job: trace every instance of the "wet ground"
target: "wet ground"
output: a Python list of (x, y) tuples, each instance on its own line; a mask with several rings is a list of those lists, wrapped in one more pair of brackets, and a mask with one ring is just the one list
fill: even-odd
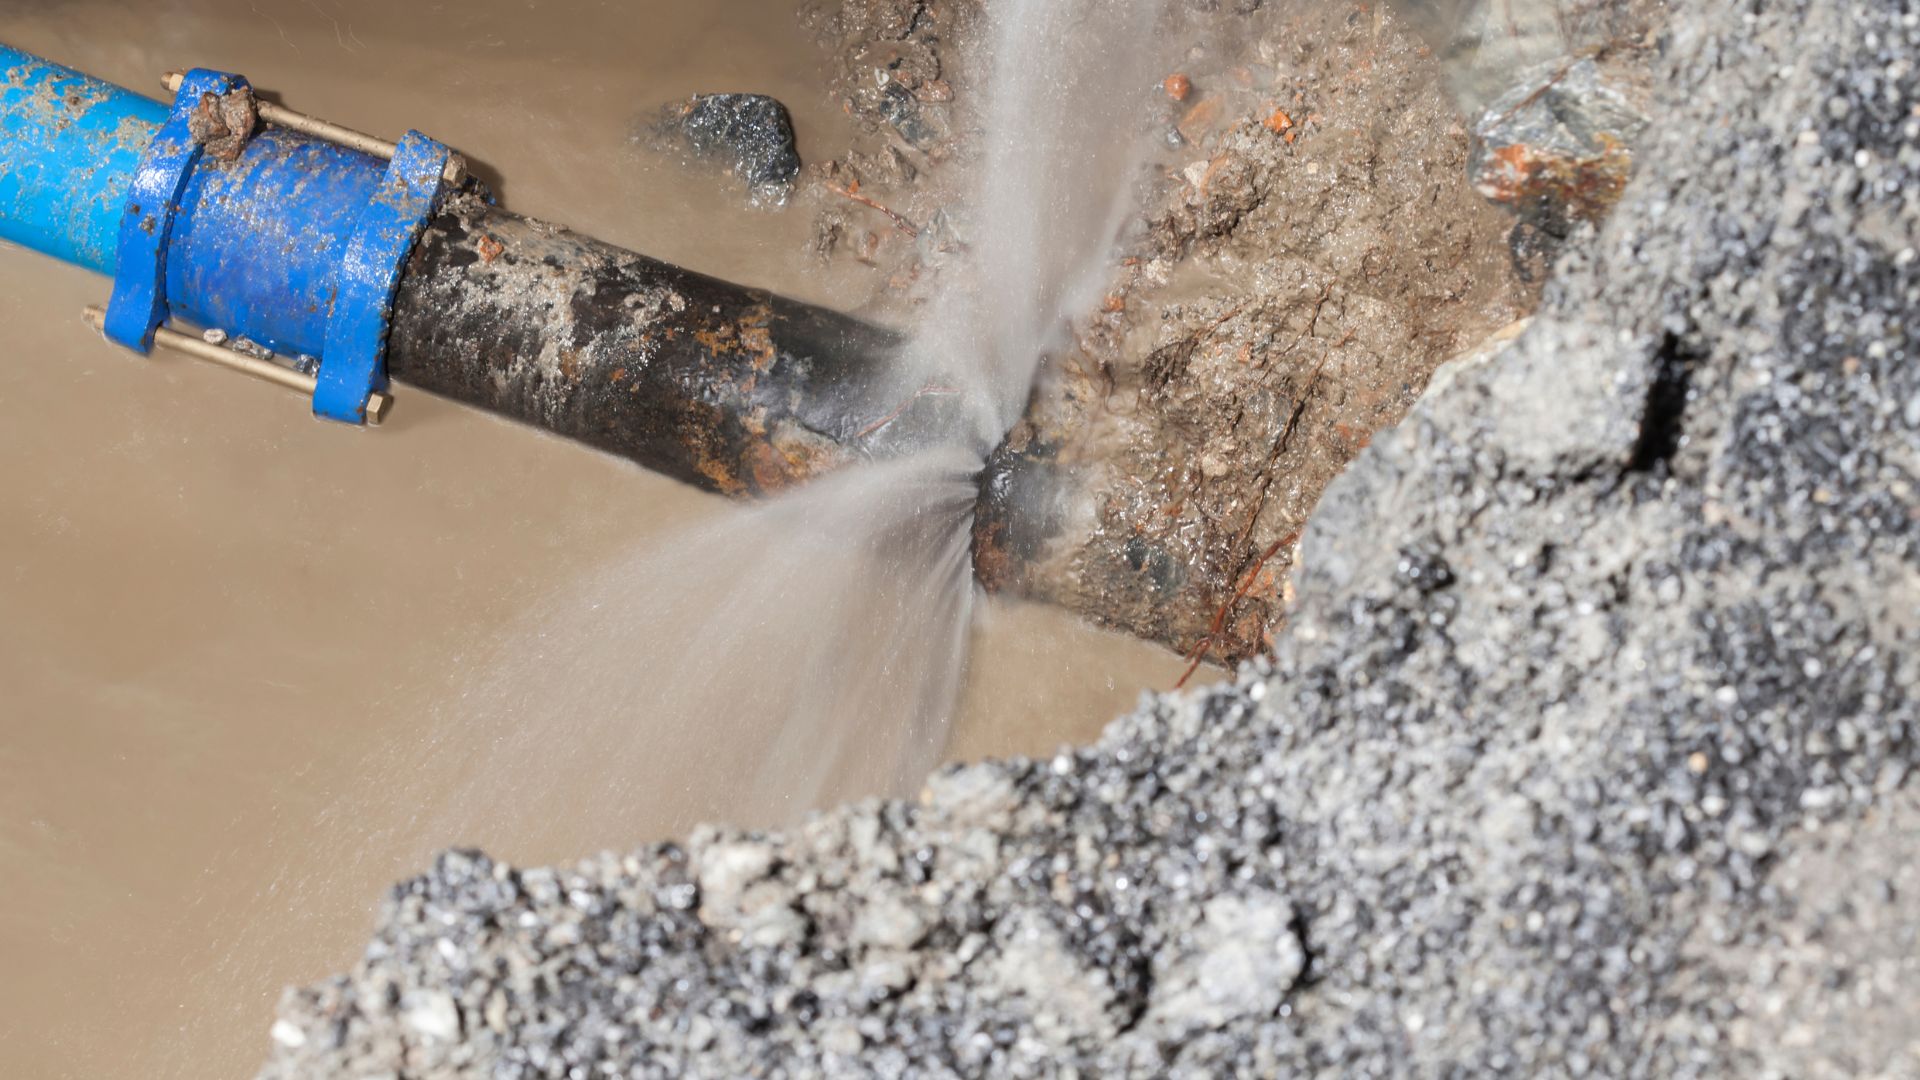
[[(103, 345), (80, 326), (79, 309), (105, 296), (105, 280), (22, 251), (0, 250), (0, 463), (0, 930), (0, 1075), (111, 1077), (243, 1075), (256, 1064), (278, 990), (351, 963), (384, 887), (443, 845), (476, 842), (521, 861), (556, 861), (683, 830), (709, 811), (682, 791), (724, 789), (728, 777), (695, 775), (643, 805), (601, 805), (570, 821), (478, 820), (429, 836), (418, 828), (451, 779), (421, 774), (401, 797), (360, 803), (355, 786), (374, 763), (429, 735), (438, 705), (461, 692), (492, 640), (530, 603), (576, 585), (637, 540), (716, 513), (718, 502), (628, 465), (402, 388), (394, 416), (380, 431), (356, 432), (313, 422), (296, 396), (171, 356), (138, 359)], [(664, 102), (709, 89), (770, 92), (792, 109), (803, 156), (824, 158), (848, 132), (787, 1), (552, 10), (502, 2), (443, 6), (226, 0), (162, 17), (134, 2), (9, 5), (0, 40), (150, 93), (161, 71), (190, 64), (233, 69), (297, 109), (387, 135), (411, 125), (469, 151), (509, 206), (690, 267), (845, 308), (868, 306), (887, 282), (857, 265), (816, 261), (809, 215), (749, 210), (738, 192), (634, 149), (632, 124)], [(1154, 647), (1088, 630), (1054, 609), (1001, 606), (983, 618), (951, 754), (1047, 753), (1063, 741), (1085, 741), (1144, 687), (1169, 685), (1182, 665)]]

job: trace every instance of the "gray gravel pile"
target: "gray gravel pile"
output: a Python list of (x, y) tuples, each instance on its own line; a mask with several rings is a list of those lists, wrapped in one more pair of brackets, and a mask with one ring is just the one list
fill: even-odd
[(355, 972), (288, 995), (265, 1076), (1227, 1076), (1510, 1073), (1920, 1075), (1920, 799), (1908, 774), (1920, 758), (1920, 326), (1920, 12), (1903, 2), (1700, 2), (1676, 10), (1655, 64), (1660, 86), (1633, 187), (1604, 231), (1572, 246), (1531, 330), (1492, 360), (1447, 369), (1410, 420), (1382, 438), (1330, 492), (1306, 544), (1297, 616), (1275, 655), (1215, 692), (1162, 698), (1117, 721), (1098, 745), (1047, 761), (992, 762), (942, 773), (918, 802), (848, 806), (779, 837), (719, 830), (562, 870), (513, 870), (475, 854), (451, 854), (397, 891)]

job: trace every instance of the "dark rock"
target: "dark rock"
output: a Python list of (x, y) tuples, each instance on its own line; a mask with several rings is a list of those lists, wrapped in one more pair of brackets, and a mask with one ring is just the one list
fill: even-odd
[(923, 150), (933, 146), (941, 137), (941, 132), (928, 117), (917, 98), (904, 86), (896, 82), (889, 82), (884, 91), (884, 114), (888, 121), (908, 144)]
[(694, 151), (702, 156), (725, 161), (731, 171), (761, 194), (785, 195), (802, 166), (788, 109), (773, 97), (751, 94), (707, 94), (669, 107), (668, 120)]
[(1512, 206), (1528, 224), (1555, 237), (1564, 237), (1577, 222), (1599, 222), (1620, 198), (1632, 171), (1632, 144), (1649, 122), (1591, 59), (1557, 61), (1534, 69), (1488, 107), (1473, 129), (1474, 147), (1469, 167), (1475, 188), (1486, 198)]

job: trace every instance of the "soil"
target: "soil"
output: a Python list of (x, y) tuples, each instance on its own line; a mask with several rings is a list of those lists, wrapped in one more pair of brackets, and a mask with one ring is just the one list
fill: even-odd
[(1003, 468), (1046, 468), (1064, 501), (1059, 531), (987, 584), (1064, 604), (1091, 620), (1231, 663), (1263, 649), (1280, 618), (1293, 545), (1322, 491), (1379, 429), (1398, 422), (1438, 366), (1529, 310), (1537, 293), (1514, 274), (1506, 245), (1512, 219), (1476, 195), (1465, 179), (1470, 140), (1433, 53), (1384, 4), (1365, 8), (1302, 2), (1216, 15), (1208, 42), (1189, 53), (1186, 100), (1166, 99), (1162, 124), (1169, 145), (1152, 178), (1143, 227), (1125, 240), (1115, 281), (1103, 307), (1080, 324), (1077, 349), (1055, 359), (1022, 428), (1009, 437)]

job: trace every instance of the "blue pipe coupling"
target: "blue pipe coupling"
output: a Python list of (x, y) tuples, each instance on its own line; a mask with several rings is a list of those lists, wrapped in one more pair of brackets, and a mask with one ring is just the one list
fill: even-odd
[[(317, 358), (312, 405), (316, 416), (357, 424), (366, 421), (369, 397), (386, 389), (385, 342), (395, 290), (414, 241), (462, 171), (447, 146), (411, 131), (385, 157), (307, 131), (334, 131), (363, 145), (385, 145), (257, 102), (244, 77), (199, 68), (178, 79), (171, 108), (23, 53), (0, 49), (0, 235), (113, 274), (104, 327), (108, 338), (144, 354), (151, 349), (157, 327), (176, 317), (250, 339), (286, 356)], [(107, 224), (112, 223), (111, 262), (104, 260)]]

